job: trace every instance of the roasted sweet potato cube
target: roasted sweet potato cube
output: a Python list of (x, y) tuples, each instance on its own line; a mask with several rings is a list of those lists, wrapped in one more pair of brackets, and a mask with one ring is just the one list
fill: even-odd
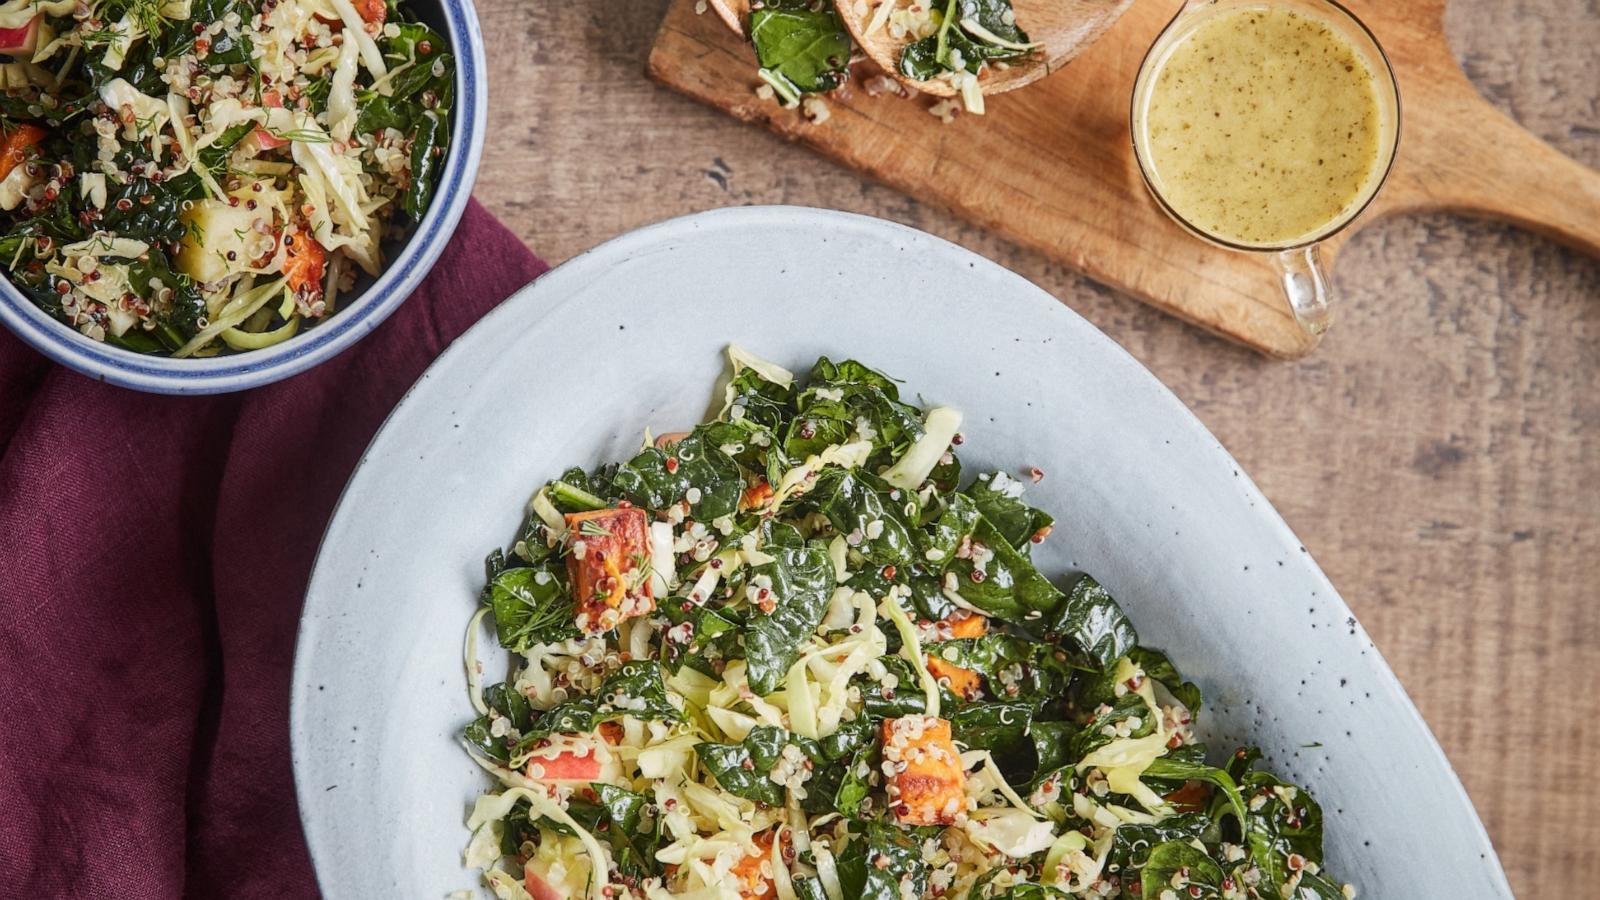
[(774, 491), (770, 483), (763, 479), (756, 484), (747, 488), (742, 492), (739, 507), (740, 511), (760, 508), (766, 505), (774, 495)]
[[(0, 131), (0, 179), (7, 177), (15, 168), (37, 155), (36, 146), (48, 137), (48, 132), (39, 126), (28, 123), (20, 123)], [(35, 24), (30, 24), (29, 28), (34, 28)]]
[(976, 614), (970, 614), (958, 619), (953, 615), (942, 621), (949, 623), (951, 640), (980, 638), (988, 633), (988, 617)]
[(386, 22), (387, 6), (384, 0), (355, 0), (354, 5), (359, 15), (366, 23), (380, 27)]
[(650, 575), (651, 555), (647, 516), (644, 510), (633, 506), (568, 514), (565, 518), (569, 531), (568, 566), (576, 608), (576, 623), (581, 630), (597, 633), (611, 630), (627, 618), (648, 613), (654, 609)]
[[(741, 897), (745, 900), (772, 900), (777, 896), (771, 862), (771, 855), (776, 827), (755, 834), (753, 839), (758, 849), (756, 853), (746, 856), (735, 865), (731, 873), (737, 880)], [(784, 848), (787, 854), (789, 839), (785, 833)]]
[(1189, 780), (1176, 790), (1163, 796), (1166, 801), (1181, 812), (1187, 813), (1204, 811), (1209, 804), (1211, 795), (1211, 787), (1203, 781)]
[(883, 753), (886, 769), (891, 765), (895, 771), (889, 778), (887, 789), (890, 806), (898, 822), (910, 825), (952, 825), (966, 809), (965, 774), (953, 742), (950, 723), (945, 719), (928, 716), (908, 716), (888, 719), (882, 723)]
[(926, 658), (928, 669), (935, 679), (957, 696), (969, 700), (974, 700), (981, 696), (983, 691), (983, 676), (976, 671), (953, 664), (930, 653)]
[(935, 643), (953, 640), (973, 639), (985, 636), (989, 630), (987, 617), (962, 610), (945, 618), (932, 622), (920, 622), (924, 643)]
[(283, 236), (285, 255), (281, 267), (287, 286), (297, 297), (313, 300), (321, 296), (323, 289), (323, 280), (326, 269), (326, 252), (322, 245), (312, 238), (309, 233), (303, 232)]

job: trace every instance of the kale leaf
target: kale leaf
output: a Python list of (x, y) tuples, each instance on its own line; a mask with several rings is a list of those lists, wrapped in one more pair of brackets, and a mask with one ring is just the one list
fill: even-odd
[(896, 827), (875, 822), (862, 822), (855, 826), (849, 843), (837, 856), (837, 871), (844, 896), (861, 900), (899, 900), (908, 893), (902, 893), (902, 881), (908, 882), (909, 896), (923, 896), (927, 885), (928, 865), (922, 858), (918, 840)]
[[(637, 878), (659, 875), (661, 869), (654, 856), (663, 841), (660, 820), (648, 815), (648, 798), (643, 794), (597, 781), (589, 785), (596, 797), (593, 801), (573, 796), (567, 802), (567, 812), (573, 819), (599, 839), (610, 844), (613, 860), (624, 875)], [(538, 822), (539, 826), (561, 834), (576, 835), (568, 825), (542, 816)]]
[(1030, 560), (1015, 549), (995, 527), (980, 515), (971, 536), (971, 554), (951, 560), (945, 570), (947, 580), (954, 574), (956, 592), (970, 605), (990, 615), (1033, 632), (1043, 630), (1054, 621), (1063, 605), (1063, 593), (1038, 572)]
[(516, 753), (524, 753), (551, 734), (586, 733), (595, 730), (600, 724), (627, 716), (648, 720), (675, 721), (680, 718), (680, 712), (668, 699), (659, 666), (652, 661), (638, 660), (625, 663), (603, 681), (596, 692), (560, 704), (538, 715), (515, 746)]
[[(1190, 682), (1185, 681), (1164, 652), (1136, 645), (1128, 651), (1125, 658), (1135, 665), (1149, 678), (1160, 684), (1190, 711), (1191, 715), (1198, 714), (1203, 699), (1199, 688)], [(1093, 673), (1079, 682), (1079, 704), (1086, 706), (1112, 702), (1116, 696), (1119, 662), (1106, 667), (1102, 672)]]
[(989, 751), (1008, 782), (1023, 785), (1033, 776), (1037, 760), (1028, 736), (1034, 712), (1032, 704), (1014, 701), (1004, 702), (978, 702), (961, 707), (947, 714), (954, 740), (971, 749)]
[(821, 621), (835, 586), (834, 570), (825, 548), (819, 541), (797, 547), (769, 546), (764, 550), (773, 560), (750, 568), (749, 579), (770, 578), (769, 590), (776, 603), (770, 614), (753, 609), (745, 637), (747, 669), (750, 686), (758, 695), (768, 695), (780, 687), (797, 655), (797, 648), (814, 634)]
[(806, 494), (806, 504), (825, 515), (838, 533), (870, 562), (877, 566), (908, 566), (914, 558), (910, 524), (917, 519), (917, 505), (913, 494), (893, 487), (874, 475), (861, 471), (830, 467), (823, 470), (811, 491)]
[(410, 158), (411, 182), (402, 200), (402, 208), (413, 221), (420, 221), (431, 200), (438, 175), (443, 163), (448, 136), (448, 125), (443, 113), (429, 109), (413, 120), (412, 146)]
[(1021, 483), (1003, 473), (992, 473), (978, 476), (964, 492), (970, 498), (977, 509), (1012, 546), (1023, 552), (1030, 551), (1033, 536), (1051, 527), (1054, 521), (1050, 515), (1021, 501)]
[(1069, 757), (1071, 737), (1079, 730), (1076, 725), (1067, 721), (1036, 721), (1031, 725), (1029, 736), (1036, 757), (1036, 774), (1058, 769), (1072, 761)]
[(576, 637), (580, 634), (574, 623), (574, 605), (559, 570), (550, 566), (504, 568), (488, 585), (488, 601), (493, 610), (498, 638), (502, 646), (514, 652), (524, 652), (536, 645)]
[(1157, 845), (1149, 851), (1146, 863), (1140, 873), (1141, 897), (1158, 898), (1162, 891), (1170, 891), (1175, 887), (1181, 887), (1186, 898), (1217, 898), (1221, 896), (1221, 885), (1225, 876), (1221, 868), (1207, 853), (1184, 840), (1171, 840)]
[(1323, 813), (1321, 807), (1308, 792), (1265, 771), (1248, 771), (1238, 778), (1238, 785), (1247, 807), (1245, 839), (1251, 860), (1260, 868), (1263, 885), (1276, 896), (1294, 873), (1288, 866), (1288, 857), (1294, 853), (1320, 866), (1323, 861)]
[(927, 648), (929, 653), (955, 665), (976, 671), (985, 676), (990, 694), (1002, 700), (1026, 700), (1035, 712), (1062, 697), (1073, 676), (1073, 671), (1064, 659), (1057, 659), (1058, 649), (1051, 645), (1004, 632), (994, 632), (978, 638), (944, 641)]
[(700, 743), (695, 748), (698, 758), (723, 789), (739, 797), (777, 807), (785, 803), (785, 787), (771, 779), (770, 774), (790, 745), (798, 749), (811, 766), (811, 777), (804, 782), (803, 808), (812, 815), (835, 811), (852, 818), (858, 811), (869, 790), (861, 768), (875, 765), (877, 746), (872, 726), (865, 718), (846, 723), (830, 736), (815, 741), (774, 726), (757, 726), (739, 743)]
[(1065, 602), (1059, 604), (1044, 630), (1051, 635), (1063, 639), (1074, 649), (1085, 666), (1096, 671), (1106, 671), (1137, 644), (1138, 638), (1132, 623), (1110, 595), (1096, 580), (1086, 574), (1078, 578), (1067, 593)]
[[(739, 797), (773, 806), (783, 806), (785, 799), (785, 787), (768, 777), (786, 747), (804, 740), (776, 726), (757, 726), (751, 730), (742, 742), (731, 744), (704, 742), (694, 746), (697, 756), (722, 789)], [(818, 757), (821, 753), (811, 741), (809, 757)]]
[(1210, 824), (1210, 819), (1203, 814), (1187, 813), (1168, 817), (1158, 822), (1145, 824), (1124, 823), (1115, 830), (1107, 857), (1107, 868), (1111, 871), (1136, 871), (1147, 865), (1151, 851), (1160, 844), (1175, 841), (1185, 842), (1201, 838)]
[[(1221, 793), (1219, 803), (1227, 813), (1231, 813), (1242, 828), (1249, 832), (1251, 823), (1240, 789), (1226, 770), (1197, 762), (1191, 762), (1170, 756), (1155, 759), (1142, 775), (1153, 782), (1166, 781), (1198, 781), (1214, 785)], [(1320, 857), (1320, 832), (1317, 838), (1317, 851)]]
[(979, 514), (978, 507), (972, 498), (965, 494), (953, 494), (943, 500), (937, 515), (919, 534), (920, 542), (924, 558), (939, 565), (954, 559), (963, 539), (970, 535), (976, 526)]
[(1138, 719), (1137, 726), (1129, 727), (1124, 737), (1135, 738), (1145, 737), (1154, 731), (1156, 724), (1154, 715), (1140, 695), (1131, 692), (1116, 700), (1115, 704), (1105, 707), (1093, 714), (1080, 730), (1073, 734), (1068, 743), (1069, 758), (1075, 761), (1080, 760), (1095, 750), (1119, 738), (1106, 731), (1116, 732), (1119, 726), (1125, 724), (1132, 725), (1131, 720)]
[(753, 368), (744, 368), (735, 375), (727, 388), (724, 414), (728, 421), (758, 426), (769, 431), (776, 431), (793, 413), (795, 390), (793, 383), (785, 386), (769, 380)]
[(744, 487), (744, 477), (737, 463), (707, 438), (706, 426), (702, 426), (670, 448), (648, 447), (618, 468), (614, 481), (615, 487), (624, 496), (637, 505), (656, 510), (664, 509), (691, 497), (690, 510), (694, 519), (707, 522), (736, 512)]
[[(533, 711), (528, 701), (523, 695), (503, 683), (484, 689), (484, 700), (490, 711), (469, 723), (465, 728), (463, 734), (465, 741), (488, 757), (504, 764), (508, 762), (512, 754), (512, 748), (520, 737), (522, 731), (530, 727), (533, 719)], [(491, 730), (495, 718), (507, 718), (513, 731), (502, 738), (494, 736)]]
[(966, 71), (977, 75), (986, 61), (1022, 58), (1032, 51), (994, 43), (976, 30), (968, 30), (963, 20), (973, 20), (985, 31), (1009, 43), (1028, 43), (1027, 35), (1016, 25), (1014, 14), (1006, 21), (1011, 10), (1010, 0), (948, 0), (940, 16), (940, 27), (937, 33), (911, 43), (903, 49), (899, 67), (902, 74), (919, 81), (927, 81), (949, 71)]
[(832, 3), (815, 3), (810, 0), (768, 0), (760, 8), (751, 10), (748, 31), (764, 76), (787, 102), (796, 102), (800, 94), (833, 90), (845, 81), (853, 44)]
[(813, 368), (809, 385), (796, 397), (797, 417), (791, 423), (785, 441), (785, 452), (793, 458), (802, 459), (832, 445), (859, 438), (870, 440), (874, 449), (872, 463), (888, 465), (923, 434), (922, 411), (899, 400), (898, 388), (891, 379), (853, 360), (835, 364), (823, 356)]

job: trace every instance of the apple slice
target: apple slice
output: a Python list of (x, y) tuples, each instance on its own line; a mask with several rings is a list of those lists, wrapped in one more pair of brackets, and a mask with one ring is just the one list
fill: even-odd
[[(251, 133), (251, 137), (263, 151), (280, 148), (288, 145), (291, 141), (276, 136), (259, 124)], [(283, 108), (284, 105), (280, 94), (275, 91), (267, 91), (262, 94), (262, 107), (267, 108)]]
[(593, 782), (601, 776), (602, 763), (594, 749), (584, 751), (565, 750), (549, 756), (537, 755), (528, 760), (526, 775), (531, 779), (539, 781), (566, 781)]
[(531, 861), (524, 866), (524, 887), (534, 900), (567, 900), (567, 894), (555, 887), (542, 876), (540, 872), (535, 869), (535, 863)]
[(533, 751), (526, 762), (525, 773), (528, 778), (542, 782), (614, 783), (621, 774), (620, 765), (611, 750), (611, 738), (615, 731), (603, 726), (594, 733), (553, 735), (547, 745)]
[(0, 28), (0, 53), (29, 61), (37, 48), (42, 15), (36, 15), (24, 25), (16, 28)]

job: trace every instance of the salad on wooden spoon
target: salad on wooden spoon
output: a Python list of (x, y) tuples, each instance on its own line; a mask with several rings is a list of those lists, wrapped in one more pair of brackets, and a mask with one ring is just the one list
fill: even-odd
[(1068, 0), (1061, 2), (994, 0), (709, 0), (709, 6), (732, 30), (751, 41), (757, 55), (759, 77), (785, 105), (799, 105), (808, 97), (836, 90), (850, 79), (852, 64), (867, 63), (879, 72), (868, 76), (897, 86), (896, 90), (958, 99), (965, 112), (983, 114), (985, 95), (1017, 89), (1061, 67), (1101, 34), (1129, 4), (1129, 0)]

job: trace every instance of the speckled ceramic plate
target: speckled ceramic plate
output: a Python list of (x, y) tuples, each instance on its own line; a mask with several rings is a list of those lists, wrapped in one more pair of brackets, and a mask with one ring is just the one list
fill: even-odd
[(790, 208), (745, 208), (677, 219), (624, 236), (558, 268), (502, 305), (443, 354), (390, 417), (352, 478), (328, 532), (308, 591), (294, 680), (292, 734), (299, 803), (322, 888), (330, 898), (438, 897), (475, 884), (461, 862), (466, 811), (487, 780), (463, 753), (456, 734), (470, 718), (461, 660), (461, 632), (475, 607), (485, 549), (509, 540), (531, 490), (572, 463), (620, 459), (636, 448), (643, 427), (671, 431), (702, 419), (729, 341), (801, 370), (821, 354), (857, 357), (905, 381), (914, 395), (966, 411), (964, 459), (971, 467), (1040, 466), (1047, 474), (1029, 498), (1058, 517), (1057, 535), (1039, 549), (1042, 570), (1086, 569), (1123, 603), (1147, 644), (1164, 647), (1209, 698), (1202, 736), (1216, 746), (1259, 743), (1275, 769), (1312, 790), (1326, 809), (1329, 867), (1370, 898), (1509, 898), (1510, 891), (1486, 834), (1445, 757), (1379, 653), (1304, 548), (1224, 449), (1170, 392), (1109, 339), (1029, 282), (967, 251), (904, 227), (852, 215)]

